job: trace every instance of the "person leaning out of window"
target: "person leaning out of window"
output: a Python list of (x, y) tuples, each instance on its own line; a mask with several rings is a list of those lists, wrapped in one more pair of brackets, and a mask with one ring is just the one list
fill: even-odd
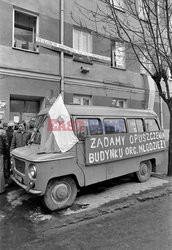
[(16, 148), (21, 147), (28, 145), (29, 140), (31, 136), (31, 133), (26, 130), (26, 124), (23, 120), (22, 122), (20, 122), (18, 126), (18, 130), (17, 131), (13, 133), (13, 135), (11, 143), (10, 151), (11, 151)]

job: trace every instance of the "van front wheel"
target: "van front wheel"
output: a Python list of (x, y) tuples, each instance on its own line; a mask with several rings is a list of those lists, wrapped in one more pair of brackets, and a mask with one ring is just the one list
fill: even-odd
[(71, 178), (70, 177), (66, 177), (64, 178), (52, 180), (48, 183), (46, 191), (44, 195), (44, 202), (46, 207), (51, 211), (58, 210), (71, 206), (75, 199), (77, 194), (77, 189), (75, 181)]
[(148, 180), (150, 178), (152, 170), (152, 166), (151, 161), (144, 161), (146, 162), (141, 162), (140, 165), (139, 169), (136, 173), (137, 180), (140, 182), (144, 182)]

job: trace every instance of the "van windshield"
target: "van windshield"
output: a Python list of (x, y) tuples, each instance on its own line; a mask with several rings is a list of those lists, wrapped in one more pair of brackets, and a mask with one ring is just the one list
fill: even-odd
[(35, 124), (35, 128), (40, 129), (43, 125), (44, 122), (46, 118), (46, 115), (39, 115), (41, 116), (37, 116), (36, 119)]
[(41, 133), (40, 131), (43, 126), (44, 122), (46, 119), (47, 115), (45, 114), (43, 115), (37, 116), (36, 119), (35, 124), (34, 131), (31, 137), (30, 142), (30, 143), (39, 144), (40, 144), (41, 140)]

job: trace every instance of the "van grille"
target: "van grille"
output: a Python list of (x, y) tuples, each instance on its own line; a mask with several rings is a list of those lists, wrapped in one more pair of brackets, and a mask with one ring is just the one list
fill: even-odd
[(23, 174), (25, 174), (25, 162), (18, 159), (15, 159), (15, 166), (16, 170), (22, 173)]

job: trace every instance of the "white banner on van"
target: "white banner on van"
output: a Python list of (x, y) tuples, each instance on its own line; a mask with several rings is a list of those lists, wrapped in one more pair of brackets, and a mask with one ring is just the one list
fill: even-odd
[[(50, 109), (49, 112), (51, 124), (56, 123), (56, 126), (52, 127), (52, 132), (55, 138), (55, 140), (61, 152), (65, 152), (71, 149), (78, 141), (77, 137), (74, 134), (72, 130), (73, 129), (67, 129), (69, 124), (70, 122), (71, 124), (70, 116), (64, 104), (61, 94), (60, 94)], [(61, 128), (61, 129), (58, 128), (62, 127)]]

